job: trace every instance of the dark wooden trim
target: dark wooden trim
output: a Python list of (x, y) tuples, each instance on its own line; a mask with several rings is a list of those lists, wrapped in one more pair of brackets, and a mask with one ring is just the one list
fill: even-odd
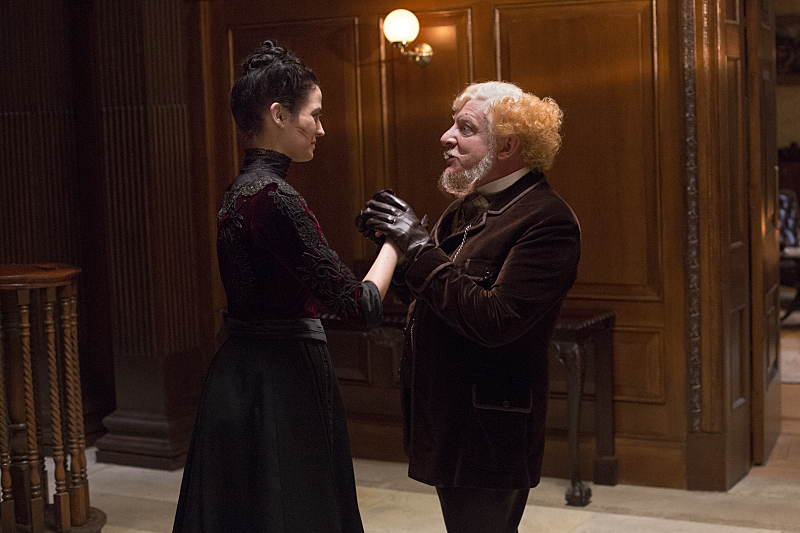
[(683, 0), (682, 5), (682, 41), (685, 117), (686, 161), (685, 165), (686, 213), (686, 316), (687, 400), (688, 430), (690, 432), (700, 432), (702, 421), (701, 290), (699, 219), (700, 208), (696, 77), (697, 73), (695, 38), (695, 3), (691, 0)]

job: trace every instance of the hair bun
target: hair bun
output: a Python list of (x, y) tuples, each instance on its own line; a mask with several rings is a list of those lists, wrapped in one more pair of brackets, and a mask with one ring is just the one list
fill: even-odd
[(246, 74), (252, 71), (262, 69), (277, 61), (284, 59), (290, 54), (285, 48), (278, 46), (271, 40), (266, 40), (250, 55), (242, 62), (242, 74)]
[(276, 45), (273, 40), (264, 40), (256, 50), (241, 61), (241, 76), (235, 80), (230, 94), (231, 110), (238, 128), (246, 138), (252, 138), (262, 131), (265, 111), (274, 103), (278, 103), (286, 109), (291, 116), (295, 115), (298, 109), (307, 99), (312, 89), (319, 84), (314, 72), (303, 64), (299, 58), (286, 48)]

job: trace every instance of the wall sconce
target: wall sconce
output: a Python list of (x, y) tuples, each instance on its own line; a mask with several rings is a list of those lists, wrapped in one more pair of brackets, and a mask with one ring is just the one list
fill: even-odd
[(397, 47), (402, 55), (414, 60), (418, 65), (422, 66), (427, 65), (431, 61), (433, 54), (432, 47), (426, 43), (422, 43), (416, 46), (413, 51), (407, 51), (407, 43), (414, 40), (417, 36), (419, 32), (419, 22), (415, 15), (410, 11), (403, 9), (396, 9), (388, 14), (385, 19), (383, 25), (383, 31), (385, 36), (391, 43)]

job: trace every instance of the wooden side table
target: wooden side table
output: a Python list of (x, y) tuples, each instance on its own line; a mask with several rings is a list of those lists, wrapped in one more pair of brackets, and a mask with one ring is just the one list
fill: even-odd
[[(77, 338), (77, 279), (80, 269), (60, 264), (0, 264), (0, 533), (99, 532), (107, 519), (100, 510), (90, 507), (86, 462)], [(52, 443), (55, 488), (52, 503), (48, 503), (47, 474), (44, 464), (43, 418), (48, 419)], [(47, 388), (38, 383), (40, 376), (46, 376)]]
[(585, 506), (590, 502), (591, 489), (582, 482), (579, 467), (579, 430), (581, 402), (587, 357), (594, 360), (596, 454), (594, 472), (594, 484), (613, 485), (617, 484), (617, 460), (615, 454), (615, 443), (613, 393), (613, 330), (615, 314), (609, 310), (601, 312), (583, 309), (572, 309), (565, 307), (560, 315), (551, 344), (557, 355), (558, 360), (567, 368), (567, 399), (569, 464), (571, 484), (565, 495), (568, 505)]

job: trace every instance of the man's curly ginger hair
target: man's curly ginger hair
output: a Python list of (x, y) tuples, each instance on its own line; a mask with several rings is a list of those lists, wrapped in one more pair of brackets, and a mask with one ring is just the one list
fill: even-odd
[(516, 85), (506, 82), (491, 81), (470, 84), (454, 101), (453, 108), (456, 112), (472, 99), (488, 101), (485, 110), (492, 137), (503, 138), (516, 133), (520, 138), (523, 158), (526, 164), (533, 169), (546, 170), (552, 166), (556, 154), (561, 146), (560, 130), (563, 119), (563, 113), (555, 101), (548, 97), (540, 98), (524, 91)]

